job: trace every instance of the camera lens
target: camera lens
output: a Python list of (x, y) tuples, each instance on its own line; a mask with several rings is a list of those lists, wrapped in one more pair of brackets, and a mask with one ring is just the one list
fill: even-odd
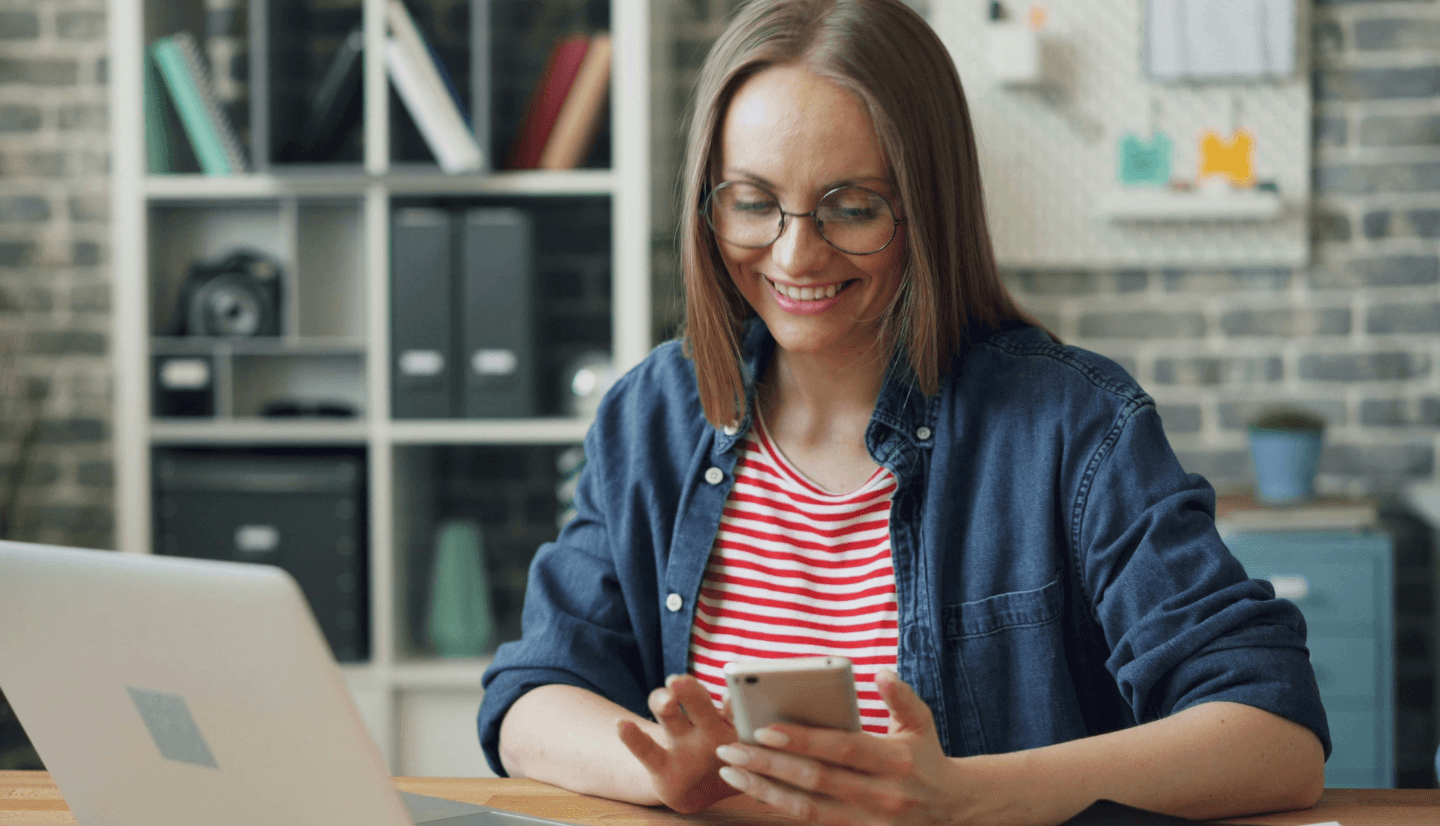
[(750, 675), (745, 678), (746, 683), (751, 684), (758, 682), (758, 676)]

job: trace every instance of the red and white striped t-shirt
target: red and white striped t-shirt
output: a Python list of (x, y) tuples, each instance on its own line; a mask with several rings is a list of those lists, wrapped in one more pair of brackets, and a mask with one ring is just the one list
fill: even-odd
[(808, 480), (781, 455), (758, 420), (739, 445), (734, 484), (728, 496), (700, 590), (690, 644), (690, 671), (707, 687), (718, 706), (725, 688), (723, 665), (732, 660), (806, 656), (841, 655), (853, 661), (863, 727), (878, 734), (887, 731), (889, 714), (873, 685), (877, 669), (897, 666), (898, 612), (889, 534), (890, 507), (897, 480), (882, 466), (856, 491), (833, 495)]

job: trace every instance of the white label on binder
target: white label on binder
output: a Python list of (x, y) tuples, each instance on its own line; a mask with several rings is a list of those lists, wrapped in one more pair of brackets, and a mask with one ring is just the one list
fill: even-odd
[(278, 547), (280, 539), (280, 533), (277, 527), (270, 525), (240, 525), (235, 532), (235, 544), (238, 551), (244, 553), (269, 553), (275, 551)]
[(184, 389), (202, 389), (208, 386), (210, 381), (210, 365), (206, 359), (173, 358), (165, 361), (160, 368), (160, 383), (164, 388), (173, 390)]
[(476, 374), (486, 376), (499, 376), (510, 375), (516, 372), (518, 368), (518, 355), (511, 349), (481, 349), (474, 352), (472, 359), (472, 368)]
[(442, 352), (434, 350), (407, 350), (400, 354), (398, 362), (399, 371), (402, 375), (428, 377), (439, 375), (443, 371), (445, 364), (445, 358)]

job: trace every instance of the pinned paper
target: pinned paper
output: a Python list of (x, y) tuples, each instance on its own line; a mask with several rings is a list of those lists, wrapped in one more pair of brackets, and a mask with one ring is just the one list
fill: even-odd
[(1222, 178), (1237, 188), (1251, 188), (1257, 183), (1254, 162), (1254, 137), (1249, 131), (1242, 129), (1236, 131), (1228, 142), (1213, 130), (1205, 130), (1201, 135), (1199, 147), (1199, 161), (1198, 178), (1202, 182), (1211, 177)]
[(1127, 186), (1166, 186), (1170, 181), (1173, 150), (1173, 141), (1167, 134), (1158, 131), (1152, 133), (1148, 143), (1133, 133), (1127, 133), (1119, 139), (1119, 158), (1118, 177), (1121, 184)]

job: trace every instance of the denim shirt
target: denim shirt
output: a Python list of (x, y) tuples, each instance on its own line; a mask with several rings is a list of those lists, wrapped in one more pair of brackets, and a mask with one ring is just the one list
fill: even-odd
[[(898, 673), (932, 709), (942, 747), (952, 757), (996, 753), (1049, 745), (1153, 720), (1204, 702), (1225, 700), (1265, 709), (1314, 730), (1330, 753), (1329, 731), (1305, 644), (1304, 618), (1264, 582), (1249, 579), (1214, 530), (1214, 492), (1203, 478), (1183, 472), (1164, 436), (1154, 403), (1117, 364), (1028, 328), (995, 334), (958, 355), (936, 395), (922, 395), (898, 368), (886, 379), (864, 438), (870, 455), (897, 477), (890, 527), (899, 612)], [(736, 447), (753, 415), (753, 387), (775, 345), (762, 323), (751, 322), (744, 343), (750, 406), (740, 428), (714, 428), (704, 420), (692, 363), (676, 341), (662, 345), (610, 390), (585, 441), (586, 462), (575, 495), (576, 516), (533, 561), (523, 611), (523, 639), (502, 645), (487, 672), (477, 726), (491, 768), (504, 775), (498, 752), (500, 722), (514, 701), (532, 688), (558, 682), (591, 690), (646, 718), (646, 696), (670, 674), (686, 673), (694, 606), (737, 461)]]

